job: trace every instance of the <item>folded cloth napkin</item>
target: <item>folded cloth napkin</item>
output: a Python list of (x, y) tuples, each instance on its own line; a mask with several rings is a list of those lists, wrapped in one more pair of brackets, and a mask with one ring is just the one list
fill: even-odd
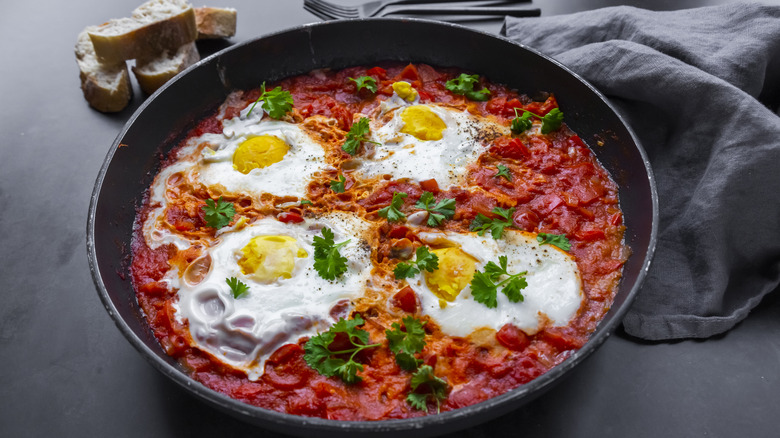
[(748, 2), (670, 12), (655, 12), (629, 7), (616, 7), (562, 16), (534, 18), (506, 18), (503, 33), (509, 38), (549, 55), (586, 79), (610, 99), (633, 128), (649, 156), (657, 181), (660, 211), (659, 238), (655, 256), (644, 285), (623, 322), (626, 332), (641, 339), (658, 340), (707, 337), (729, 330), (780, 283), (780, 117), (773, 112), (780, 101), (780, 7)]

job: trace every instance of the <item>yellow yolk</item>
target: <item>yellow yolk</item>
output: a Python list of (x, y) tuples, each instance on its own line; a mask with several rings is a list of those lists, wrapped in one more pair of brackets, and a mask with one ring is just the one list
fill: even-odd
[(309, 254), (302, 248), (294, 238), (287, 236), (266, 235), (255, 237), (245, 246), (241, 250), (242, 256), (238, 263), (245, 275), (249, 275), (259, 282), (264, 283), (269, 283), (281, 278), (291, 278), (296, 258), (303, 258)]
[(446, 127), (446, 125), (439, 116), (427, 107), (420, 105), (407, 107), (400, 116), (404, 124), (400, 132), (412, 135), (420, 140), (440, 140), (443, 136), (443, 131)]
[(414, 101), (418, 94), (416, 90), (412, 87), (410, 83), (404, 81), (401, 81), (393, 83), (392, 87), (395, 93), (401, 98), (406, 100), (410, 102)]
[(266, 167), (281, 161), (289, 150), (289, 146), (281, 139), (272, 135), (263, 135), (250, 138), (241, 143), (236, 150), (233, 157), (233, 164), (235, 169), (242, 173), (247, 174), (253, 169)]
[(465, 287), (469, 285), (476, 271), (476, 259), (464, 252), (459, 248), (454, 247), (431, 250), (431, 252), (437, 255), (439, 268), (431, 272), (424, 271), (424, 277), (429, 288), (439, 299), (452, 302)]

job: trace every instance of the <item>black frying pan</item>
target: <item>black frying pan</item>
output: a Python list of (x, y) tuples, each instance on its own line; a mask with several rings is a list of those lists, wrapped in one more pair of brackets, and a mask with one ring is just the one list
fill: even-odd
[[(278, 431), (302, 436), (373, 432), (377, 435), (419, 436), (446, 433), (474, 425), (507, 413), (541, 394), (601, 345), (618, 325), (639, 288), (647, 270), (655, 246), (657, 227), (657, 194), (648, 161), (634, 134), (601, 94), (562, 65), (530, 49), (507, 40), (456, 25), (420, 20), (371, 19), (327, 22), (299, 27), (242, 43), (204, 59), (155, 93), (136, 111), (115, 140), (98, 175), (88, 212), (87, 244), (90, 267), (100, 298), (122, 333), (157, 369), (199, 398), (243, 420)], [(566, 117), (566, 123), (592, 147), (596, 156), (616, 180), (627, 229), (625, 240), (632, 251), (613, 305), (587, 344), (563, 363), (532, 382), (488, 401), (450, 412), (414, 419), (373, 422), (344, 422), (282, 414), (244, 404), (209, 389), (189, 378), (172, 358), (166, 355), (151, 333), (138, 306), (128, 273), (130, 241), (135, 211), (159, 166), (160, 157), (178, 143), (195, 123), (217, 107), (232, 90), (257, 88), (260, 84), (326, 67), (335, 69), (389, 60), (426, 63), (440, 67), (454, 66), (486, 76), (490, 81), (507, 85), (533, 97), (538, 92), (554, 92)], [(605, 144), (594, 147), (598, 138)]]

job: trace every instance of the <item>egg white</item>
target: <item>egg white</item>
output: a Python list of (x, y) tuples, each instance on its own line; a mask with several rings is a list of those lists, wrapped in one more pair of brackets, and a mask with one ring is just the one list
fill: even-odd
[(364, 178), (369, 178), (389, 175), (394, 179), (407, 179), (413, 181), (421, 181), (433, 179), (444, 189), (457, 185), (464, 185), (466, 181), (467, 165), (474, 162), (487, 147), (479, 140), (487, 133), (508, 133), (508, 128), (474, 116), (465, 111), (461, 111), (443, 106), (431, 104), (423, 104), (443, 120), (446, 126), (442, 134), (442, 139), (425, 141), (400, 131), (405, 126), (400, 114), (411, 104), (401, 99), (390, 98), (387, 107), (388, 111), (394, 111), (391, 119), (383, 125), (378, 122), (372, 123), (372, 139), (380, 144), (373, 146), (372, 155), (360, 157), (357, 173)]
[(577, 266), (573, 256), (551, 245), (539, 245), (534, 234), (520, 231), (507, 229), (501, 239), (495, 241), (488, 233), (480, 238), (476, 233), (428, 232), (419, 233), (421, 241), (433, 245), (454, 245), (477, 260), (476, 269), (484, 272), (484, 266), (491, 261), (498, 264), (498, 256), (505, 255), (508, 259), (508, 271), (513, 274), (527, 270), (526, 280), (529, 285), (521, 291), (524, 298), (523, 302), (513, 303), (499, 290), (497, 294), (497, 307), (491, 309), (473, 299), (470, 285), (461, 291), (453, 302), (448, 302), (442, 308), (439, 298), (431, 292), (422, 274), (408, 280), (409, 285), (417, 294), (420, 300), (423, 314), (428, 315), (438, 323), (444, 333), (452, 336), (465, 337), (482, 327), (498, 330), (507, 323), (513, 324), (528, 334), (534, 334), (545, 324), (564, 326), (568, 324), (583, 302), (582, 284)]
[[(208, 274), (197, 284), (191, 285), (186, 281), (181, 281), (178, 293), (177, 316), (188, 321), (192, 341), (200, 348), (225, 363), (246, 372), (252, 381), (263, 375), (264, 363), (270, 354), (282, 345), (325, 330), (335, 322), (329, 312), (341, 300), (350, 300), (362, 295), (370, 273), (365, 267), (370, 265), (370, 246), (365, 243), (371, 226), (359, 218), (343, 213), (330, 213), (319, 218), (306, 220), (299, 224), (283, 223), (271, 218), (264, 218), (238, 231), (223, 234), (218, 243), (207, 251), (212, 261)], [(258, 283), (249, 275), (244, 274), (237, 262), (241, 257), (241, 249), (254, 237), (263, 235), (292, 236), (309, 256), (297, 259), (290, 279), (280, 278), (268, 284)], [(348, 239), (351, 242), (341, 248), (340, 253), (348, 259), (348, 271), (335, 281), (322, 279), (313, 267), (314, 248), (312, 244), (314, 236), (321, 236), (321, 227), (328, 227), (334, 232), (336, 244)], [(249, 287), (248, 294), (235, 299), (225, 279), (235, 277)]]

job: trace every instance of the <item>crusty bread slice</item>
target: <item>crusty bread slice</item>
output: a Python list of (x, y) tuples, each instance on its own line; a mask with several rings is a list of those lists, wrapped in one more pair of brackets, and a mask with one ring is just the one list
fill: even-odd
[(208, 39), (229, 38), (235, 35), (236, 31), (237, 15), (237, 11), (232, 8), (204, 7), (195, 8), (196, 23), (198, 34), (198, 39)]
[(136, 65), (132, 69), (141, 88), (146, 94), (151, 94), (166, 82), (180, 72), (200, 60), (199, 53), (194, 42), (183, 45), (174, 52), (164, 52), (160, 55), (151, 59), (140, 59), (136, 60)]
[(104, 64), (98, 61), (88, 33), (97, 27), (89, 26), (79, 34), (75, 48), (76, 59), (80, 70), (81, 87), (85, 98), (92, 107), (102, 112), (118, 112), (126, 107), (132, 96), (132, 89), (126, 62), (122, 61), (111, 64)]
[(168, 50), (176, 50), (181, 46), (196, 40), (197, 32), (194, 9), (186, 0), (150, 0), (135, 9), (130, 18), (113, 19), (88, 32), (94, 46), (95, 52), (100, 61), (106, 63), (114, 63), (128, 59), (147, 58)]

